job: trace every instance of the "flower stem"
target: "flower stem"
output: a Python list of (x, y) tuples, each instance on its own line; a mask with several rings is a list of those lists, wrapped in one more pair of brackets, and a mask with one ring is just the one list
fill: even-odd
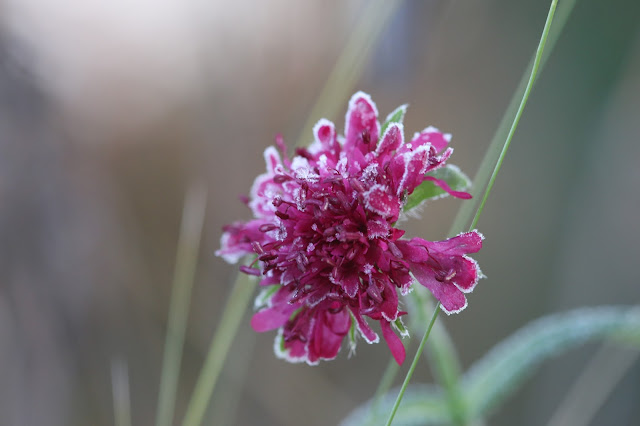
[(200, 242), (206, 207), (207, 192), (205, 185), (199, 184), (190, 188), (186, 193), (179, 238), (169, 311), (168, 326), (166, 335), (156, 418), (156, 426), (168, 426), (173, 424), (176, 394), (189, 309), (191, 293), (196, 269)]
[(182, 426), (197, 426), (201, 424), (223, 365), (229, 351), (231, 344), (248, 305), (255, 288), (256, 280), (252, 279), (243, 273), (239, 273), (227, 302), (215, 334), (210, 346), (205, 362), (197, 381), (196, 386), (188, 406)]
[[(506, 139), (485, 191), (481, 202), (472, 221), (469, 229), (474, 229), (478, 221), (503, 161), (525, 107), (539, 69), (544, 49), (555, 12), (558, 0), (552, 0), (542, 34), (536, 52), (528, 81), (517, 111)], [(439, 311), (440, 303), (438, 302), (428, 327), (417, 351), (411, 366), (407, 374), (387, 422), (387, 426), (390, 426), (414, 371), (418, 360), (424, 349), (425, 344), (428, 338)]]
[(438, 302), (436, 306), (428, 327), (427, 328), (416, 353), (395, 402), (386, 425), (387, 426), (391, 425), (405, 392), (419, 360), (434, 324), (440, 310), (440, 302)]

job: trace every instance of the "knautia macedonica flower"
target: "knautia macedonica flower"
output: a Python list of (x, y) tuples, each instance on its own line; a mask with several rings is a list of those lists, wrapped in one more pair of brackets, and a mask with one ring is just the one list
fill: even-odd
[(367, 94), (358, 91), (351, 99), (346, 117), (344, 137), (337, 134), (334, 124), (323, 118), (314, 128), (314, 142), (307, 148), (298, 149), (292, 159), (288, 158), (282, 137), (275, 140), (278, 148), (268, 147), (265, 152), (267, 171), (256, 178), (247, 202), (254, 215), (253, 221), (235, 223), (225, 227), (218, 255), (233, 263), (249, 253), (257, 255), (255, 267), (240, 266), (245, 273), (261, 276), (263, 290), (256, 300), (256, 310), (250, 324), (259, 332), (278, 329), (275, 345), (275, 354), (290, 361), (315, 364), (321, 359), (335, 358), (346, 336), (353, 350), (357, 334), (372, 344), (380, 339), (367, 320), (376, 321), (396, 361), (401, 364), (405, 357), (404, 347), (396, 332), (403, 336), (408, 335), (399, 317), (407, 313), (399, 309), (398, 294), (406, 295), (411, 289), (415, 279), (431, 291), (446, 313), (457, 313), (467, 306), (465, 294), (473, 290), (481, 275), (478, 264), (466, 254), (477, 252), (482, 246), (482, 235), (474, 230), (443, 241), (432, 242), (420, 238), (402, 239), (404, 231), (394, 227), (403, 211), (427, 199), (449, 194), (461, 198), (470, 198), (469, 194), (455, 190), (469, 182), (454, 166), (444, 166), (453, 150), (447, 146), (451, 137), (430, 126), (405, 143), (402, 122), (407, 106), (399, 107), (380, 125), (376, 106)]

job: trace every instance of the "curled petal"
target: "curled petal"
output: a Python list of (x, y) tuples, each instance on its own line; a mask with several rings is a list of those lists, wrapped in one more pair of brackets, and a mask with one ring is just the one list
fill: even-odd
[(337, 141), (335, 126), (332, 122), (326, 119), (322, 119), (313, 127), (314, 141), (308, 149), (310, 154), (324, 153), (325, 154), (330, 153), (334, 154), (333, 157), (337, 154), (340, 147)]
[(379, 341), (379, 337), (367, 323), (360, 313), (355, 309), (351, 308), (353, 316), (354, 316), (358, 330), (363, 337), (367, 343), (376, 343)]
[(471, 231), (443, 241), (432, 242), (417, 238), (407, 241), (397, 241), (396, 245), (403, 254), (403, 259), (409, 263), (411, 271), (417, 280), (424, 286), (428, 288), (441, 303), (444, 311), (448, 313), (457, 313), (464, 309), (467, 303), (464, 293), (471, 292), (482, 275), (477, 263), (465, 254), (477, 252), (482, 246), (482, 235), (476, 231)]
[(423, 180), (428, 180), (434, 182), (438, 186), (445, 190), (449, 194), (457, 198), (464, 199), (470, 199), (473, 197), (469, 193), (461, 191), (456, 191), (450, 188), (450, 187), (446, 181), (436, 178), (432, 176), (425, 176)]
[(401, 340), (395, 333), (392, 329), (389, 322), (385, 320), (380, 320), (380, 324), (382, 333), (385, 340), (396, 362), (400, 365), (404, 362), (406, 354), (404, 346)]
[(464, 309), (467, 305), (467, 301), (465, 296), (461, 290), (451, 282), (438, 280), (437, 273), (434, 269), (422, 263), (412, 265), (411, 269), (418, 282), (430, 290), (433, 295), (441, 304), (442, 308), (447, 314), (458, 313)]

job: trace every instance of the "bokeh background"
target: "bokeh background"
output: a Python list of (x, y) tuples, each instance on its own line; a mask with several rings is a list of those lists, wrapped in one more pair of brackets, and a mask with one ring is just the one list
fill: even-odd
[[(180, 0), (122, 0), (102, 1), (1, 0), (0, 5), (0, 425), (112, 425), (111, 364), (128, 365), (133, 425), (154, 423), (163, 344), (184, 193), (194, 180), (203, 179), (209, 188), (206, 221), (191, 308), (177, 407), (177, 419), (181, 418), (237, 269), (214, 256), (224, 224), (250, 215), (238, 199), (263, 169), (262, 151), (279, 131), (293, 144), (354, 27), (369, 3), (361, 0), (323, 2)], [(488, 237), (478, 258), (486, 275), (463, 314), (439, 319), (451, 332), (465, 368), (503, 338), (538, 316), (581, 306), (640, 303), (640, 224), (640, 2), (580, 0), (537, 84), (478, 228)], [(403, 103), (411, 103), (405, 126), (410, 133), (432, 124), (453, 134), (453, 162), (473, 176), (534, 49), (546, 17), (549, 2), (493, 0), (479, 2), (407, 0), (386, 23), (354, 88), (339, 94), (342, 108), (331, 116), (342, 129), (347, 99), (356, 89), (371, 93), (382, 115)], [(356, 358), (348, 359), (344, 349), (337, 360), (314, 367), (287, 364), (272, 355), (273, 332), (258, 336), (250, 330), (247, 313), (216, 389), (207, 424), (309, 426), (335, 424), (358, 404), (371, 397), (390, 356), (385, 345), (360, 345)], [(493, 425), (544, 425), (595, 351), (593, 344), (548, 363), (487, 422)], [(640, 365), (636, 362), (606, 401), (591, 424), (633, 425), (640, 420)], [(443, 239), (461, 201), (448, 199), (428, 206), (421, 220), (407, 222), (408, 234)], [(417, 381), (433, 380), (425, 363), (417, 373)]]

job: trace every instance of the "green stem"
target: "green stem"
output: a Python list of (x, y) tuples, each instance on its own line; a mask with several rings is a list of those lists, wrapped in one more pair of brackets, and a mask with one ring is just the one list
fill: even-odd
[(183, 426), (197, 426), (201, 424), (223, 365), (229, 351), (231, 344), (248, 305), (255, 288), (256, 280), (252, 279), (245, 274), (239, 273), (227, 302), (215, 334), (210, 346), (203, 368), (199, 376), (185, 415)]
[[(531, 72), (522, 98), (503, 147), (488, 184), (480, 204), (469, 229), (475, 228), (496, 178), (521, 117), (536, 78), (537, 73), (539, 69), (544, 49), (555, 12), (557, 4), (557, 0), (552, 0), (545, 24), (535, 56)], [(405, 378), (403, 385), (397, 398), (386, 426), (391, 425), (393, 418), (402, 399), (405, 390), (413, 374), (417, 361), (422, 353), (427, 340), (437, 316), (440, 303), (438, 303), (424, 337), (417, 351), (412, 364)], [(461, 413), (451, 413), (457, 416)], [(463, 402), (461, 398), (458, 402)], [(451, 401), (453, 404), (457, 401)]]
[(440, 310), (440, 303), (438, 302), (436, 306), (428, 327), (427, 328), (416, 353), (395, 402), (386, 425), (386, 426), (390, 426), (401, 402), (407, 387), (414, 372), (425, 345), (427, 341), (436, 319)]
[(165, 343), (156, 418), (156, 426), (168, 426), (173, 424), (176, 394), (188, 317), (191, 294), (195, 274), (206, 207), (207, 192), (205, 186), (200, 184), (190, 188), (186, 195), (184, 205), (176, 258), (176, 263), (171, 294), (167, 332)]

